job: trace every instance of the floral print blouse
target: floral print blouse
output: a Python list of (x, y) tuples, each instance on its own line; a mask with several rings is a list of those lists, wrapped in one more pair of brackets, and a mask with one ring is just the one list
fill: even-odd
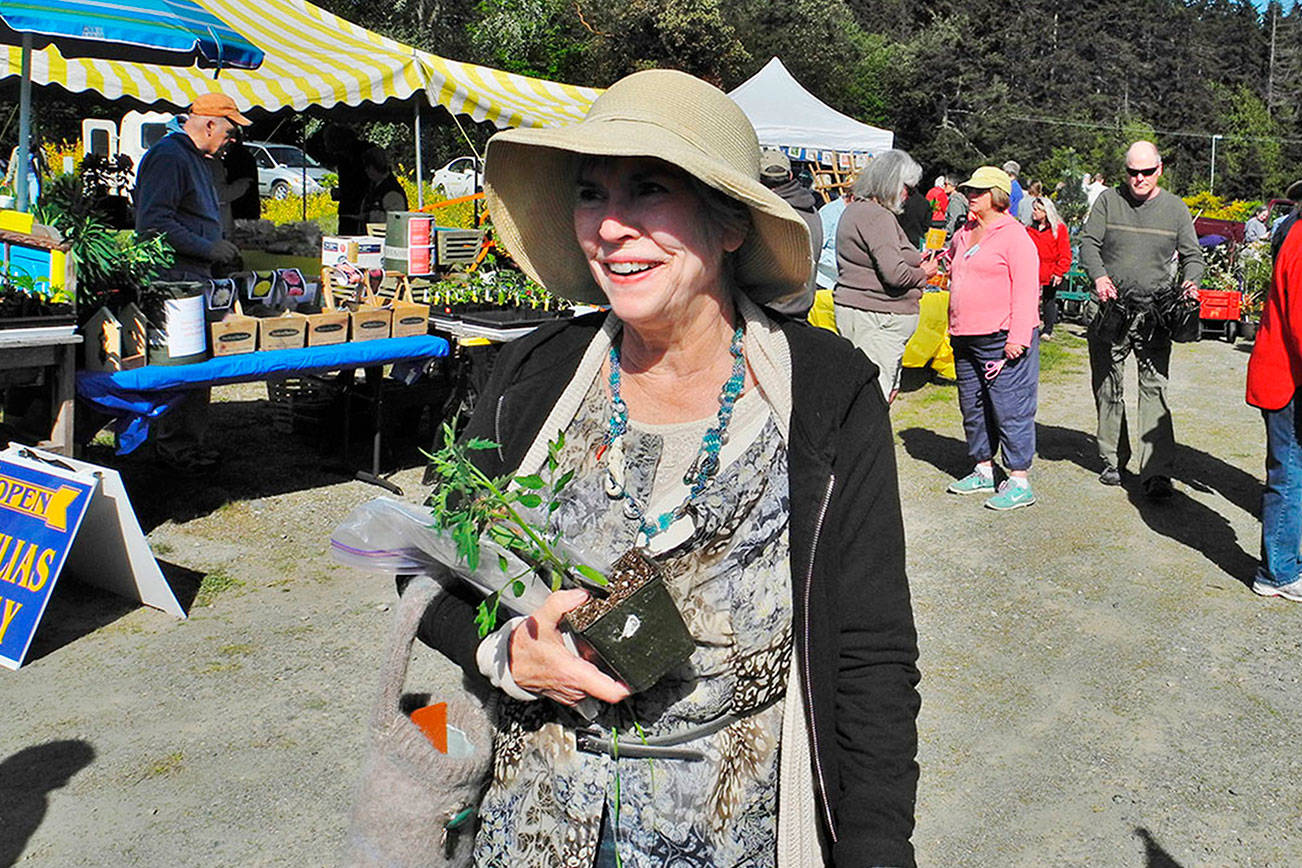
[[(612, 825), (623, 865), (686, 868), (741, 865), (763, 867), (775, 864), (779, 742), (786, 680), (791, 651), (792, 599), (788, 547), (787, 451), (762, 395), (754, 388), (738, 401), (732, 432), (745, 412), (752, 413), (754, 436), (690, 504), (690, 514), (663, 534), (675, 547), (655, 556), (697, 645), (689, 661), (649, 689), (616, 706), (604, 705), (592, 724), (627, 745), (649, 736), (671, 736), (735, 713), (744, 717), (723, 728), (680, 745), (701, 752), (702, 760), (619, 758), (577, 750), (575, 728), (589, 725), (571, 711), (549, 701), (502, 700), (492, 782), (481, 807), (474, 859), (480, 866), (592, 866), (599, 843), (603, 814)], [(552, 521), (578, 549), (613, 561), (635, 545), (637, 524), (628, 517), (623, 500), (606, 493), (606, 459), (596, 457), (607, 428), (609, 402), (602, 377), (595, 378), (566, 434), (560, 466), (577, 470)], [(684, 426), (641, 426), (632, 422), (623, 442), (624, 485), (641, 505), (666, 487), (656, 484), (656, 470), (679, 463), (664, 456), (694, 451), (711, 419)]]

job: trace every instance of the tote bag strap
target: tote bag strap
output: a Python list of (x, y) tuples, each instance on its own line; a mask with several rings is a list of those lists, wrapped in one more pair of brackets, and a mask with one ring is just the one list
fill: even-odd
[(411, 653), (411, 647), (423, 616), (431, 603), (443, 589), (439, 584), (427, 576), (417, 576), (408, 583), (400, 597), (392, 625), (386, 657), (381, 670), (381, 693), (374, 712), (373, 725), (378, 728), (384, 728), (400, 712), (400, 701), (407, 674)]

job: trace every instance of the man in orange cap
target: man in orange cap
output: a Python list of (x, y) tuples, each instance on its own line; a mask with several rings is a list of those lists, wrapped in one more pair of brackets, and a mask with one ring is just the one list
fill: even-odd
[(250, 121), (241, 114), (230, 97), (218, 92), (199, 95), (191, 106), (181, 132), (169, 134), (148, 150), (138, 166), (135, 196), (137, 232), (162, 235), (176, 253), (173, 265), (160, 276), (165, 280), (199, 280), (212, 278), (212, 264), (233, 260), (239, 251), (232, 243), (222, 239), (220, 202), (205, 160), (216, 157), (234, 135), (236, 127), (249, 125)]
[[(135, 193), (135, 224), (137, 233), (162, 235), (175, 252), (173, 264), (158, 276), (162, 281), (191, 281), (211, 279), (213, 264), (234, 261), (239, 251), (234, 244), (223, 238), (220, 201), (207, 162), (216, 157), (233, 137), (237, 126), (248, 126), (251, 122), (239, 112), (233, 100), (222, 93), (208, 93), (195, 98), (180, 132), (170, 133), (148, 150), (138, 166)], [(180, 472), (197, 472), (215, 468), (219, 455), (202, 447), (207, 421), (210, 389), (193, 389), (183, 401), (157, 420), (155, 446), (160, 459)]]

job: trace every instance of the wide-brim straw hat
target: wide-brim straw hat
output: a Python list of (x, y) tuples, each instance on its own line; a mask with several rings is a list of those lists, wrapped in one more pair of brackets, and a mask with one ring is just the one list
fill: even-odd
[(747, 207), (753, 224), (734, 258), (733, 276), (738, 288), (759, 304), (777, 300), (804, 290), (812, 267), (808, 226), (791, 206), (759, 182), (760, 147), (753, 127), (738, 105), (717, 88), (688, 74), (670, 70), (648, 70), (622, 78), (596, 99), (583, 121), (565, 127), (504, 130), (491, 138), (487, 147), (484, 182), (487, 205), (501, 242), (524, 271), (553, 294), (582, 303), (606, 304), (577, 240), (573, 218), (579, 157), (654, 157), (679, 168)]

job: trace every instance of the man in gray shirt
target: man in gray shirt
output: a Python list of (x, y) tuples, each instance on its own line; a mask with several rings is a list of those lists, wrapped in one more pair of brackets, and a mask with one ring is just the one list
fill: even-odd
[[(1160, 155), (1153, 142), (1137, 141), (1126, 151), (1126, 186), (1104, 191), (1094, 203), (1081, 234), (1080, 257), (1101, 303), (1120, 296), (1131, 311), (1151, 304), (1155, 295), (1172, 286), (1177, 259), (1183, 292), (1195, 296), (1205, 267), (1189, 210), (1179, 198), (1157, 187), (1163, 169)], [(1170, 411), (1166, 399), (1171, 344), (1170, 335), (1160, 325), (1150, 331), (1138, 329), (1139, 319), (1133, 317), (1127, 331), (1114, 343), (1091, 334), (1089, 342), (1092, 382), (1098, 417), (1097, 441), (1104, 468), (1098, 480), (1106, 485), (1120, 485), (1125, 460), (1120, 457), (1122, 431), (1126, 431), (1123, 380), (1126, 357), (1133, 351), (1138, 366), (1140, 431), (1140, 476), (1145, 495), (1159, 500), (1173, 495), (1171, 479), (1175, 443)]]

